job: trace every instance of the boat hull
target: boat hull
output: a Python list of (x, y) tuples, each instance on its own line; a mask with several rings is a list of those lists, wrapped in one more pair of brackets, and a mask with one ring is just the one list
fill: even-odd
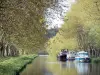
[(67, 58), (67, 60), (71, 61), (75, 60), (75, 57), (69, 57), (71, 58)]
[(76, 61), (83, 62), (91, 62), (91, 59), (89, 58), (75, 58)]
[(59, 57), (58, 55), (58, 60), (63, 61), (67, 61), (66, 57), (67, 59), (67, 55), (60, 55)]

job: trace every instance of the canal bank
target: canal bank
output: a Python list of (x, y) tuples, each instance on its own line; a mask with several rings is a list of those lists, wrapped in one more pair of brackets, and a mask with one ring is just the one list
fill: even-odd
[(98, 58), (91, 58), (93, 64), (94, 63), (100, 63), (100, 57), (96, 57)]
[(37, 56), (38, 55), (33, 54), (35, 55), (25, 55), (17, 57), (12, 57), (7, 60), (5, 60), (2, 62), (0, 62), (0, 75), (18, 75), (19, 72), (25, 68), (27, 64), (31, 63)]

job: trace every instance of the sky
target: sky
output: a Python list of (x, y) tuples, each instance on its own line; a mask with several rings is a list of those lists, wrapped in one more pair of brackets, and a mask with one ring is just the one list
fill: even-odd
[(76, 1), (74, 0), (57, 0), (57, 4), (56, 2), (55, 5), (51, 6), (51, 7), (46, 9), (45, 11), (45, 15), (46, 25), (48, 25), (48, 29), (56, 27), (60, 28), (63, 24), (64, 22), (64, 18), (66, 14), (70, 9), (72, 3)]

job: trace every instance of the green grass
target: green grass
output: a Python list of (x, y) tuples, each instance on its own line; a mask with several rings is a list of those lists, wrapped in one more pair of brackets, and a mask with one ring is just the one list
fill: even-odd
[(98, 58), (92, 58), (92, 62), (95, 63), (100, 63), (100, 57), (96, 57)]
[(25, 56), (14, 57), (7, 59), (9, 60), (4, 60), (1, 62), (0, 63), (0, 75), (16, 75), (16, 73), (17, 73), (23, 68), (30, 62), (32, 62), (32, 60), (38, 55), (23, 55)]
[(10, 59), (10, 57), (0, 57), (0, 62), (2, 62), (6, 60)]

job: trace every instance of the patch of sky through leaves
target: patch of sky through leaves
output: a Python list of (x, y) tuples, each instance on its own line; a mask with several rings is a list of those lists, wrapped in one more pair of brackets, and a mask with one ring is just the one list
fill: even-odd
[(57, 0), (55, 4), (49, 8), (48, 7), (45, 11), (45, 15), (46, 25), (48, 25), (48, 29), (56, 27), (59, 27), (57, 28), (61, 27), (61, 26), (64, 22), (64, 18), (66, 14), (70, 8), (72, 3), (76, 1), (74, 0)]

